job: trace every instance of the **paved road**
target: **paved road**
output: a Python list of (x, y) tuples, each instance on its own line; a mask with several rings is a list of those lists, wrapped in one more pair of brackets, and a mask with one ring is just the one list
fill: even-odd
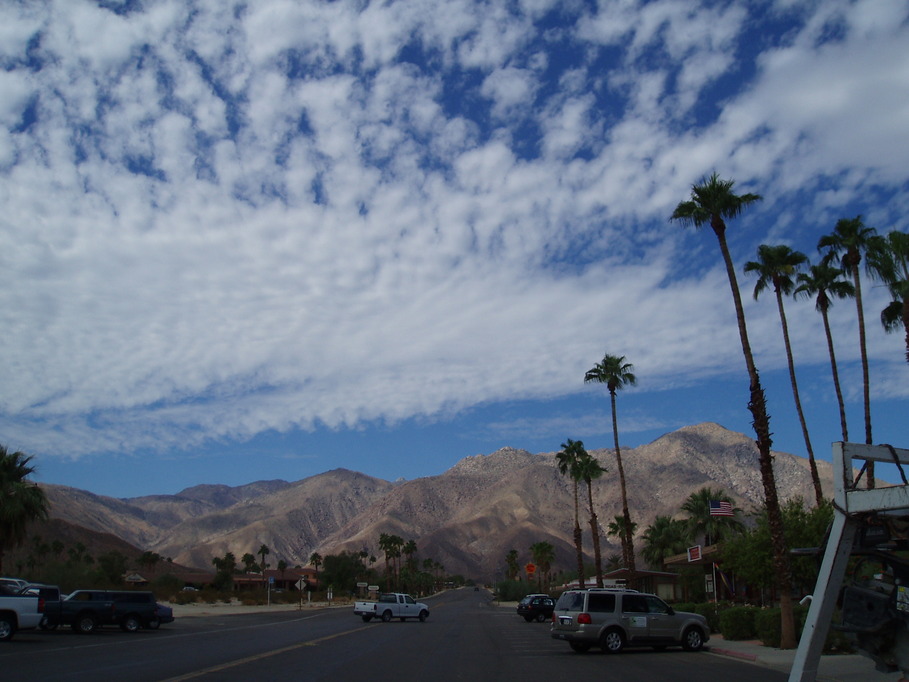
[(128, 634), (112, 628), (85, 637), (65, 630), (47, 633), (18, 633), (14, 641), (0, 647), (0, 677), (4, 680), (121, 680), (158, 682), (163, 680), (254, 681), (369, 679), (378, 682), (558, 679), (613, 679), (625, 682), (731, 680), (738, 682), (783, 682), (787, 675), (744, 662), (701, 652), (630, 650), (616, 656), (573, 653), (565, 643), (550, 639), (548, 624), (526, 623), (511, 611), (491, 604), (487, 593), (466, 588), (426, 600), (433, 611), (427, 622), (364, 623), (347, 610), (332, 609), (186, 618), (157, 630)]

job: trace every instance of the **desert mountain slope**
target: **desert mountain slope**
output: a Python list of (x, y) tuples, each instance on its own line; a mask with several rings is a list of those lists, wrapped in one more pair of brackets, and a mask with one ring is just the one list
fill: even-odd
[[(396, 484), (340, 468), (296, 482), (266, 481), (233, 488), (225, 486), (195, 486), (173, 496), (154, 496), (117, 500), (62, 486), (45, 486), (52, 503), (51, 516), (116, 536), (182, 564), (210, 568), (212, 558), (231, 551), (238, 559), (247, 553), (255, 554), (263, 543), (270, 548), (269, 562), (273, 567), (281, 558), (291, 565), (307, 563), (312, 552), (365, 551), (381, 559), (377, 544), (380, 533), (392, 533), (417, 542), (420, 557), (440, 561), (448, 572), (490, 579), (503, 567), (505, 552), (514, 547), (526, 561), (532, 543), (545, 540), (555, 547), (559, 567), (573, 567), (573, 483), (558, 473), (554, 453), (535, 454), (505, 447), (492, 454), (466, 457), (442, 474)], [(671, 432), (648, 444), (622, 450), (632, 519), (638, 526), (638, 538), (657, 515), (676, 515), (687, 496), (705, 486), (725, 491), (746, 511), (760, 506), (764, 496), (753, 439), (708, 422)], [(593, 484), (594, 501), (602, 529), (621, 511), (614, 451), (599, 450), (591, 452), (609, 471)], [(775, 470), (780, 497), (814, 499), (807, 460), (787, 453), (775, 453)], [(592, 546), (586, 511), (586, 486), (581, 486), (581, 520), (587, 552)], [(831, 465), (826, 461), (817, 462), (827, 494), (832, 490)], [(612, 538), (602, 538), (604, 557), (619, 551)]]

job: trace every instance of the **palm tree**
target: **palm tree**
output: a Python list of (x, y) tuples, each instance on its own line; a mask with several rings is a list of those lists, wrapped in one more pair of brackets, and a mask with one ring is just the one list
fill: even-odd
[[(876, 234), (875, 229), (864, 225), (861, 215), (851, 219), (841, 219), (837, 222), (833, 233), (821, 237), (818, 243), (818, 250), (825, 251), (827, 259), (839, 258), (842, 269), (851, 275), (853, 282), (858, 319), (863, 384), (865, 429), (866, 444), (873, 444), (870, 405), (870, 387), (861, 284), (859, 268), (863, 254), (867, 251), (870, 241)], [(874, 463), (869, 461), (867, 470), (868, 480), (868, 487), (874, 487)]]
[(539, 582), (540, 590), (548, 592), (550, 579), (549, 574), (551, 570), (551, 565), (555, 557), (554, 547), (550, 543), (543, 541), (532, 544), (530, 549), (533, 559), (539, 570)]
[(270, 553), (270, 549), (264, 544), (262, 544), (257, 553), (262, 558), (261, 565), (261, 569), (264, 577), (265, 571), (268, 565), (265, 561), (265, 557)]
[(633, 372), (633, 365), (625, 362), (625, 356), (617, 356), (605, 354), (603, 360), (585, 373), (584, 383), (590, 382), (605, 383), (610, 395), (614, 442), (620, 485), (625, 534), (621, 538), (624, 565), (627, 570), (633, 573), (635, 569), (635, 556), (631, 529), (633, 525), (630, 516), (627, 499), (626, 482), (619, 444), (616, 411), (616, 392), (624, 386), (636, 384), (636, 378)]
[(800, 284), (794, 291), (794, 296), (816, 296), (816, 308), (822, 316), (831, 364), (833, 380), (838, 403), (843, 441), (848, 442), (848, 432), (844, 402), (840, 385), (833, 340), (829, 320), (829, 309), (832, 304), (831, 296), (842, 299), (854, 296), (854, 286), (846, 280), (842, 279), (843, 270), (823, 262), (817, 265), (810, 265), (807, 273), (803, 272), (797, 274), (797, 280)]
[(323, 558), (318, 552), (313, 552), (309, 558), (309, 564), (315, 568), (315, 582), (318, 587), (319, 581), (319, 569), (323, 562)]
[(892, 231), (884, 237), (878, 237), (873, 240), (868, 253), (868, 264), (890, 291), (893, 301), (885, 307), (881, 314), (881, 322), (887, 332), (897, 331), (901, 326), (905, 335), (906, 359), (909, 363), (909, 234), (897, 231)]
[(645, 542), (642, 552), (643, 559), (652, 567), (659, 570), (663, 568), (663, 562), (666, 557), (685, 552), (689, 545), (686, 525), (685, 521), (667, 516), (657, 516), (652, 524), (644, 531), (642, 538)]
[[(620, 542), (624, 545), (625, 539), (635, 533), (638, 524), (632, 523), (629, 528), (627, 521), (623, 515), (617, 515), (612, 522), (609, 522), (606, 529), (606, 534), (610, 536), (615, 536), (620, 538)], [(626, 559), (626, 552), (623, 551), (622, 563), (624, 568), (628, 570)]]
[(391, 579), (390, 562), (394, 549), (394, 543), (393, 536), (382, 532), (379, 539), (379, 549), (384, 552), (386, 580), (386, 591), (391, 592)]
[[(518, 557), (518, 553), (516, 549), (510, 549), (506, 555), (506, 575), (508, 579), (514, 581), (516, 579), (519, 572)], [(428, 561), (431, 566), (432, 560), (428, 559), (424, 560), (424, 564)]]
[(606, 470), (600, 463), (583, 448), (583, 443), (578, 441), (579, 458), (578, 465), (578, 474), (587, 486), (589, 519), (593, 540), (596, 580), (597, 587), (603, 587), (603, 580), (602, 561), (599, 536), (599, 523), (594, 507), (592, 493), (592, 481), (600, 477)]
[(745, 208), (762, 199), (758, 194), (736, 195), (733, 191), (734, 181), (721, 179), (714, 172), (710, 177), (692, 186), (690, 200), (679, 203), (671, 216), (671, 220), (678, 220), (698, 228), (704, 225), (710, 226), (718, 240), (732, 294), (742, 348), (750, 383), (750, 396), (748, 407), (752, 415), (759, 455), (759, 466), (763, 485), (773, 552), (775, 577), (780, 593), (781, 621), (781, 648), (793, 648), (796, 644), (793, 608), (791, 594), (792, 578), (774, 472), (769, 414), (766, 407), (766, 400), (749, 342), (745, 317), (734, 266), (726, 239), (726, 220), (739, 216)]
[(744, 530), (744, 525), (735, 517), (712, 515), (710, 511), (710, 501), (728, 502), (733, 505), (735, 511), (741, 511), (735, 507), (732, 499), (721, 489), (714, 490), (707, 486), (688, 496), (680, 509), (687, 514), (689, 518), (685, 521), (687, 528), (687, 537), (692, 543), (703, 536), (705, 545), (716, 544)]
[(583, 559), (582, 532), (579, 521), (579, 483), (581, 479), (579, 464), (583, 447), (582, 443), (568, 439), (566, 443), (562, 443), (562, 450), (556, 455), (559, 472), (563, 475), (569, 475), (573, 481), (574, 499), (574, 540), (578, 570), (579, 587), (584, 589), (585, 583)]
[(242, 563), (244, 564), (245, 570), (247, 573), (251, 573), (256, 566), (256, 559), (254, 554), (246, 552), (241, 558)]
[(792, 250), (788, 245), (759, 245), (758, 250), (758, 260), (747, 262), (744, 269), (746, 273), (757, 273), (758, 277), (754, 290), (754, 299), (758, 299), (761, 293), (772, 287), (775, 295), (780, 319), (790, 378), (795, 405), (807, 451), (817, 506), (821, 505), (824, 499), (814, 453), (800, 399), (783, 297), (791, 295), (795, 285), (794, 277), (808, 260), (804, 253)]
[(48, 519), (49, 503), (43, 490), (34, 483), (27, 480), (36, 468), (30, 464), (33, 457), (18, 451), (10, 453), (6, 446), (0, 445), (0, 518), (0, 575), (2, 575), (2, 563), (5, 552), (20, 545), (25, 541), (27, 528), (31, 522)]
[(414, 539), (409, 539), (404, 545), (402, 549), (402, 553), (407, 558), (406, 565), (408, 569), (415, 572), (416, 570), (416, 563), (413, 556), (417, 553), (417, 545)]

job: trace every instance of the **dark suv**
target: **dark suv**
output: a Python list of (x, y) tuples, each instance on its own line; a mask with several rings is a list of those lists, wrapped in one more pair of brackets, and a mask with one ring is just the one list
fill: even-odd
[(528, 622), (535, 620), (538, 622), (543, 622), (551, 618), (555, 604), (555, 602), (549, 595), (543, 594), (528, 594), (517, 604), (517, 614), (522, 617)]
[(592, 588), (585, 590), (571, 590), (563, 593), (556, 604), (551, 627), (551, 638), (567, 641), (575, 652), (585, 652), (597, 645), (606, 653), (617, 653), (627, 646), (650, 646), (660, 649), (670, 646), (680, 646), (689, 651), (699, 651), (709, 639), (709, 628), (704, 617), (697, 614), (676, 611), (657, 596), (629, 590)]

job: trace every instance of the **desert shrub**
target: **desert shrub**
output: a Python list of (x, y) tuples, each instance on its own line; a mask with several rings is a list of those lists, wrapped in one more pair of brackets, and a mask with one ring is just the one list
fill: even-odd
[(530, 588), (526, 582), (505, 580), (497, 583), (496, 588), (497, 596), (500, 601), (518, 601), (528, 594), (537, 591)]
[(720, 615), (719, 619), (720, 625), (719, 630), (724, 638), (728, 640), (745, 640), (757, 638), (756, 621), (756, 616), (760, 609), (752, 606), (742, 606), (725, 609)]

